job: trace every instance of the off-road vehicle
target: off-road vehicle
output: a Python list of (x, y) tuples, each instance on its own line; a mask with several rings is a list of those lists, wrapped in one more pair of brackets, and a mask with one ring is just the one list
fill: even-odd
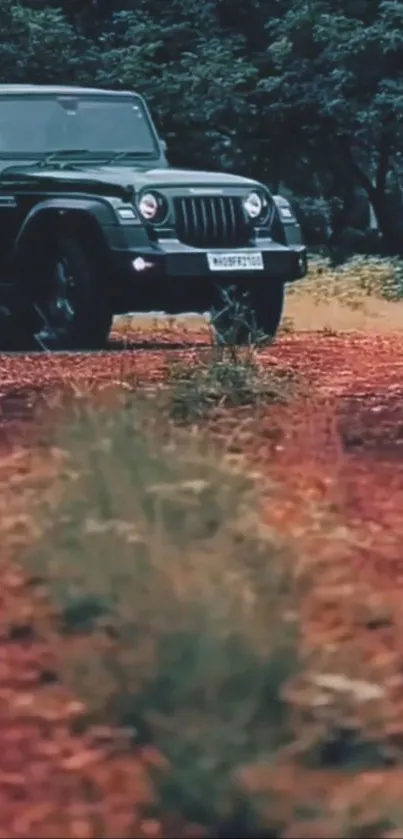
[[(12, 337), (14, 346), (53, 349), (91, 349), (105, 345), (114, 315), (130, 312), (164, 311), (171, 314), (193, 311), (203, 313), (215, 307), (218, 332), (232, 317), (229, 307), (220, 308), (221, 293), (231, 285), (239, 296), (248, 291), (248, 303), (260, 331), (274, 337), (281, 318), (285, 284), (303, 277), (306, 272), (306, 249), (295, 236), (296, 224), (288, 204), (254, 180), (226, 173), (174, 169), (168, 165), (165, 142), (159, 137), (143, 98), (135, 93), (75, 87), (0, 84), (0, 330)], [(240, 323), (236, 340), (246, 341), (251, 327)]]

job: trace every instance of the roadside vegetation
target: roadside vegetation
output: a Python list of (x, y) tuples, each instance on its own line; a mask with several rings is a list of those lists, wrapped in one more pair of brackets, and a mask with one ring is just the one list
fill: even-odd
[[(295, 366), (287, 361), (286, 345), (296, 339), (292, 327), (283, 332), (284, 349), (257, 340), (241, 350), (226, 342), (177, 353), (175, 362), (167, 344), (165, 369), (153, 384), (149, 370), (142, 381), (136, 356), (123, 351), (121, 367), (98, 381), (87, 360), (68, 384), (67, 368), (48, 358), (53, 380), (37, 417), (40, 445), (3, 468), (6, 488), (1, 534), (29, 585), (31, 603), (12, 621), (13, 638), (39, 637), (50, 648), (52, 665), (46, 671), (73, 693), (77, 708), (69, 727), (77, 749), (76, 765), (87, 787), (74, 837), (147, 836), (344, 837), (367, 835), (397, 839), (402, 833), (399, 715), (400, 604), (370, 578), (372, 550), (381, 550), (378, 531), (349, 516), (343, 471), (346, 460), (335, 399), (319, 395), (330, 376), (315, 369), (312, 381), (304, 373), (304, 355)], [(387, 283), (393, 288), (399, 276), (392, 262), (357, 260), (345, 269), (331, 272), (326, 262), (313, 264), (308, 282), (320, 301), (350, 283), (350, 296), (340, 292), (341, 307), (348, 312), (352, 299), (380, 301)], [(367, 552), (367, 576), (358, 573), (361, 552)], [(12, 501), (7, 481), (10, 467), (16, 473)], [(148, 788), (137, 767), (146, 759)], [(114, 771), (123, 779), (120, 794), (115, 791)], [(170, 323), (170, 334), (181, 336), (181, 325)], [(71, 823), (62, 809), (59, 830)], [(386, 422), (378, 412), (375, 419), (388, 434)]]
[[(345, 797), (337, 808), (331, 781), (335, 766), (357, 778), (360, 772), (387, 768), (393, 749), (382, 721), (386, 694), (378, 672), (358, 665), (356, 644), (348, 642), (335, 653), (314, 642), (306, 619), (312, 604), (320, 605), (323, 585), (333, 597), (329, 559), (343, 567), (345, 548), (355, 540), (336, 513), (319, 502), (304, 504), (306, 534), (302, 537), (278, 524), (264, 511), (281, 509), (281, 483), (248, 464), (247, 454), (235, 456), (201, 431), (196, 436), (180, 416), (180, 426), (168, 419), (169, 399), (117, 391), (116, 387), (106, 391), (94, 402), (84, 397), (71, 404), (51, 443), (60, 465), (49, 492), (31, 500), (31, 514), (39, 526), (40, 536), (19, 556), (26, 575), (44, 585), (53, 607), (54, 649), (58, 672), (85, 704), (79, 727), (120, 726), (132, 752), (149, 743), (164, 757), (151, 774), (159, 796), (151, 812), (160, 823), (170, 811), (197, 825), (209, 836), (236, 835), (304, 836), (311, 829), (314, 835), (356, 836), (361, 830), (380, 837), (402, 824), (398, 813), (368, 811), (351, 797), (344, 781), (338, 794)], [(310, 553), (309, 542), (317, 528), (326, 538), (324, 556)], [(357, 610), (364, 608), (362, 589), (355, 593)], [(317, 796), (318, 771), (323, 797)], [(341, 543), (339, 528), (346, 529)]]

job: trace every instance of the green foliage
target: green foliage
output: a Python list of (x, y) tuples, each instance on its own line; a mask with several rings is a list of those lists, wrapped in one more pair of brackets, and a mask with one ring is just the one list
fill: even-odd
[(403, 101), (400, 93), (403, 79), (403, 39), (401, 23), (402, 5), (395, 2), (380, 2), (369, 26), (363, 16), (344, 13), (331, 2), (304, 2), (300, 0), (282, 17), (271, 21), (268, 26), (273, 72), (259, 84), (267, 97), (266, 102), (276, 126), (288, 125), (292, 145), (297, 154), (297, 144), (310, 148), (311, 157), (326, 148), (326, 156), (330, 170), (337, 169), (339, 179), (351, 179), (364, 188), (374, 207), (382, 232), (391, 245), (398, 247), (400, 222), (388, 210), (387, 185), (393, 162), (397, 165), (402, 141)]
[(265, 372), (259, 368), (254, 357), (254, 351), (250, 349), (236, 352), (236, 358), (226, 347), (218, 347), (213, 352), (212, 357), (205, 362), (201, 362), (189, 371), (180, 364), (170, 369), (175, 382), (171, 400), (171, 417), (182, 422), (196, 422), (205, 418), (217, 409), (247, 406), (255, 409), (271, 403), (284, 402), (294, 394), (297, 386), (297, 378), (294, 373), (286, 368), (276, 368)]
[(216, 165), (231, 163), (234, 153), (232, 140), (242, 119), (248, 116), (248, 94), (256, 76), (256, 70), (243, 55), (239, 38), (222, 40), (212, 32), (206, 33), (203, 25), (192, 27), (192, 14), (184, 21), (167, 21), (163, 16), (155, 20), (147, 13), (123, 13), (114, 17), (115, 28), (107, 38), (108, 48), (96, 77), (99, 84), (109, 86), (112, 78), (118, 86), (138, 90), (144, 94), (154, 111), (162, 131), (169, 142), (171, 158), (181, 165), (203, 165), (217, 157)]
[[(106, 3), (100, 0), (90, 6), (82, 0), (53, 2), (0, 0), (0, 81), (77, 82), (140, 90), (148, 98), (160, 130), (168, 140), (170, 159), (174, 165), (223, 168), (264, 179), (277, 190), (282, 184), (317, 207), (323, 203), (329, 216), (335, 245), (346, 228), (366, 228), (365, 212), (356, 224), (358, 193), (372, 203), (387, 251), (400, 254), (403, 228), (402, 201), (392, 200), (392, 193), (400, 195), (403, 130), (403, 6), (398, 0), (248, 0), (239, 7), (227, 0), (203, 2), (179, 0), (164, 5), (154, 0)], [(303, 208), (303, 219), (310, 238), (312, 227)], [(320, 234), (324, 242), (328, 234), (323, 228)], [(317, 223), (312, 234), (316, 244)]]
[(0, 83), (64, 83), (69, 80), (73, 81), (80, 78), (79, 64), (85, 45), (83, 41), (67, 21), (60, 10), (46, 7), (39, 10), (32, 10), (10, 0), (1, 0), (0, 5), (0, 69)]

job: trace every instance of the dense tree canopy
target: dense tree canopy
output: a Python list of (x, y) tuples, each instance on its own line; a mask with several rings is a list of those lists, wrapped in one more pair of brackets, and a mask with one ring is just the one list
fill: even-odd
[(326, 216), (335, 243), (350, 229), (363, 230), (368, 222), (367, 198), (375, 211), (386, 249), (401, 251), (403, 219), (399, 184), (403, 170), (403, 2), (396, 0), (202, 0), (76, 0), (0, 0), (0, 81), (69, 82), (135, 89), (145, 94), (161, 132), (167, 140), (172, 164), (223, 168), (258, 177), (276, 189), (283, 188), (293, 196), (310, 237), (321, 239), (320, 228)]

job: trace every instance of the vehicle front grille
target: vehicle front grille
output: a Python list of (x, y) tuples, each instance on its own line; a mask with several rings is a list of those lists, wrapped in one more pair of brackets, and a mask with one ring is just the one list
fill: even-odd
[(196, 247), (241, 247), (247, 244), (251, 235), (251, 226), (246, 219), (240, 198), (231, 196), (198, 196), (196, 197), (180, 197), (174, 199), (176, 226), (176, 232), (179, 240), (184, 243)]

